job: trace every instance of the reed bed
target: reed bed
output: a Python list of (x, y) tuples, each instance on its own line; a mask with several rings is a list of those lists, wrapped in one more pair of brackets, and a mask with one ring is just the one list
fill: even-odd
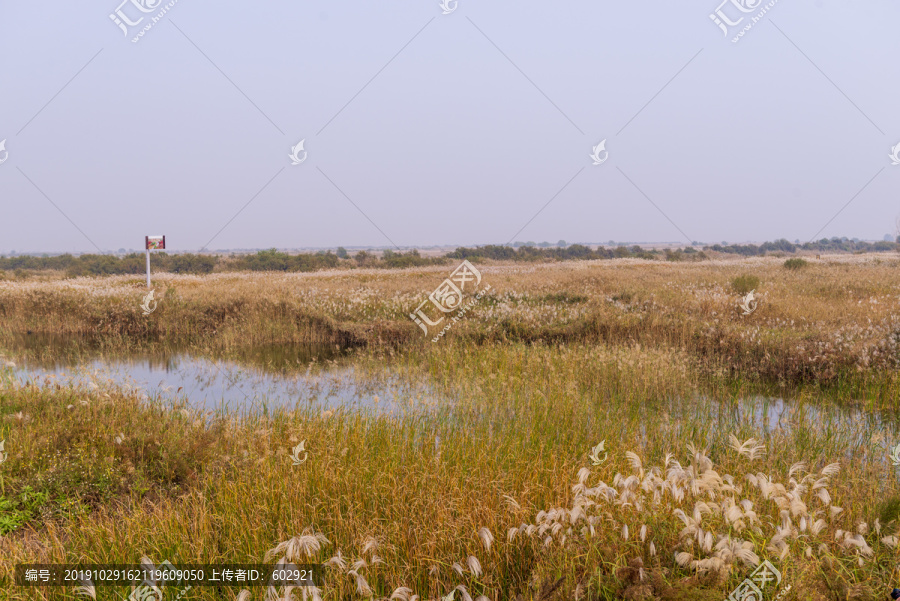
[[(301, 343), (309, 330), (333, 343), (344, 331), (358, 347), (347, 360), (363, 375), (428, 383), (436, 394), (411, 399), (405, 412), (294, 410), (251, 415), (200, 414), (185, 407), (166, 408), (131, 391), (98, 382), (94, 387), (22, 385), (0, 368), (0, 434), (9, 457), (0, 465), (6, 518), (21, 521), (0, 537), (0, 597), (12, 599), (72, 599), (72, 589), (18, 589), (8, 585), (16, 563), (138, 563), (142, 557), (188, 564), (292, 561), (324, 563), (325, 578), (318, 590), (252, 589), (241, 598), (404, 599), (627, 599), (723, 599), (765, 559), (779, 567), (788, 599), (880, 599), (900, 578), (898, 473), (888, 456), (898, 439), (895, 411), (897, 381), (894, 317), (900, 283), (896, 263), (851, 257), (792, 271), (766, 260), (698, 265), (658, 265), (636, 261), (521, 267), (494, 265), (481, 270), (495, 291), (438, 344), (429, 343), (405, 315), (446, 275), (439, 269), (418, 269), (402, 275), (380, 273), (168, 277), (158, 311), (147, 317), (136, 313), (142, 291), (126, 278), (0, 283), (0, 316), (7, 348), (25, 331), (72, 335), (94, 330), (110, 353), (167, 344), (179, 333), (196, 352), (232, 352), (266, 342)], [(729, 282), (745, 272), (760, 277), (760, 309), (742, 318)], [(185, 599), (235, 599), (242, 591), (194, 588)], [(98, 600), (129, 591), (96, 587)], [(301, 441), (306, 459), (298, 464), (290, 455)], [(20, 359), (10, 349), (0, 366)]]

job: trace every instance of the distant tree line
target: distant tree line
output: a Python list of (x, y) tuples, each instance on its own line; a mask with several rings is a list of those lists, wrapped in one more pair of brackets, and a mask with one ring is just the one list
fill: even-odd
[(818, 241), (803, 243), (792, 243), (785, 239), (780, 239), (773, 242), (766, 242), (760, 245), (749, 244), (745, 245), (733, 245), (717, 244), (704, 247), (704, 250), (749, 256), (760, 256), (770, 252), (794, 253), (798, 251), (825, 252), (886, 252), (900, 249), (898, 242), (880, 241), (872, 243), (853, 239), (833, 237), (829, 238), (823, 238)]
[[(801, 244), (782, 239), (757, 245), (723, 244), (706, 245), (699, 251), (695, 245), (677, 249), (645, 249), (638, 245), (611, 245), (594, 249), (580, 244), (551, 246), (519, 245), (488, 245), (471, 248), (461, 247), (442, 257), (423, 257), (416, 249), (405, 252), (386, 250), (379, 255), (362, 250), (351, 256), (344, 248), (314, 253), (290, 254), (273, 249), (259, 251), (255, 254), (219, 256), (183, 254), (154, 253), (151, 260), (154, 272), (204, 274), (216, 271), (261, 271), (306, 272), (338, 268), (371, 268), (394, 269), (446, 264), (451, 260), (486, 260), (530, 262), (630, 258), (675, 261), (701, 261), (709, 258), (707, 252), (734, 254), (745, 256), (762, 256), (769, 253), (824, 252), (842, 252), (851, 253), (899, 251), (900, 243), (887, 241), (869, 242), (834, 237)], [(130, 253), (123, 256), (100, 254), (44, 256), (18, 255), (0, 258), (0, 278), (6, 269), (21, 275), (28, 271), (52, 270), (65, 272), (70, 277), (97, 275), (142, 274), (146, 271), (144, 253)]]
[[(330, 251), (311, 254), (290, 254), (271, 249), (248, 255), (214, 256), (194, 254), (169, 254), (164, 252), (152, 253), (151, 264), (154, 272), (205, 274), (215, 271), (262, 271), (307, 272), (340, 267), (403, 268), (447, 263), (447, 259), (440, 257), (422, 257), (416, 249), (405, 253), (385, 250), (380, 257), (360, 250), (352, 259), (343, 248), (337, 254)], [(144, 253), (131, 253), (123, 256), (91, 254), (76, 256), (69, 254), (54, 256), (40, 256), (18, 255), (10, 257), (0, 257), (0, 270), (10, 270), (14, 272), (51, 270), (63, 271), (70, 277), (101, 275), (143, 274), (146, 270), (146, 259)]]

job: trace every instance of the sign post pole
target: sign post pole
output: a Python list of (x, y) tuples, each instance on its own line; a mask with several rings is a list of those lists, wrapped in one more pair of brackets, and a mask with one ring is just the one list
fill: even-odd
[(147, 281), (147, 286), (149, 290), (151, 288), (150, 265), (150, 250), (165, 250), (165, 236), (145, 236), (146, 261)]

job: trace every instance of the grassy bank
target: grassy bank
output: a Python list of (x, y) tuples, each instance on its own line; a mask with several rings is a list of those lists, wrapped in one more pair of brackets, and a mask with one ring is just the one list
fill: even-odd
[[(836, 257), (793, 269), (771, 259), (695, 264), (661, 264), (643, 261), (596, 261), (524, 268), (508, 264), (483, 268), (485, 281), (493, 287), (467, 317), (454, 327), (448, 336), (466, 344), (507, 343), (639, 345), (682, 350), (694, 358), (703, 374), (719, 377), (723, 375), (788, 388), (813, 385), (829, 387), (842, 399), (896, 407), (900, 394), (900, 315), (897, 311), (900, 277), (899, 263), (872, 257)], [(420, 352), (431, 343), (407, 316), (450, 271), (442, 266), (397, 272), (370, 270), (308, 274), (252, 274), (196, 276), (163, 276), (156, 279), (158, 307), (150, 316), (143, 315), (139, 304), (146, 291), (141, 281), (125, 277), (0, 283), (0, 344), (10, 348), (24, 335), (78, 335), (79, 341), (112, 351), (170, 345), (226, 355), (267, 345), (306, 344), (370, 347), (386, 346), (402, 352)], [(758, 310), (745, 316), (738, 305), (749, 280), (757, 288)]]

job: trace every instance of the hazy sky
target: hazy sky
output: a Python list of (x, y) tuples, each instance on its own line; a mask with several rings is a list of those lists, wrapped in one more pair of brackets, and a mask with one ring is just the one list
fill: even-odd
[[(573, 0), (562, 2), (448, 0), (446, 16), (437, 0), (326, 2), (322, 0), (220, 3), (179, 0), (135, 43), (132, 38), (168, 5), (148, 0), (0, 2), (0, 140), (6, 140), (0, 166), (0, 252), (89, 252), (142, 247), (145, 234), (164, 234), (174, 250), (212, 248), (488, 244), (514, 240), (631, 241), (810, 239), (847, 204), (819, 235), (878, 239), (892, 231), (899, 212), (900, 169), (888, 156), (900, 140), (900, 79), (898, 75), (900, 4), (894, 0), (777, 2), (735, 43), (731, 39), (765, 7), (756, 0), (664, 2)], [(743, 21), (724, 34), (709, 16), (720, 7), (724, 18)], [(593, 166), (591, 149), (606, 138), (607, 161)], [(125, 34), (109, 16), (117, 11), (135, 25)], [(291, 165), (291, 149), (303, 139), (302, 164)]]

